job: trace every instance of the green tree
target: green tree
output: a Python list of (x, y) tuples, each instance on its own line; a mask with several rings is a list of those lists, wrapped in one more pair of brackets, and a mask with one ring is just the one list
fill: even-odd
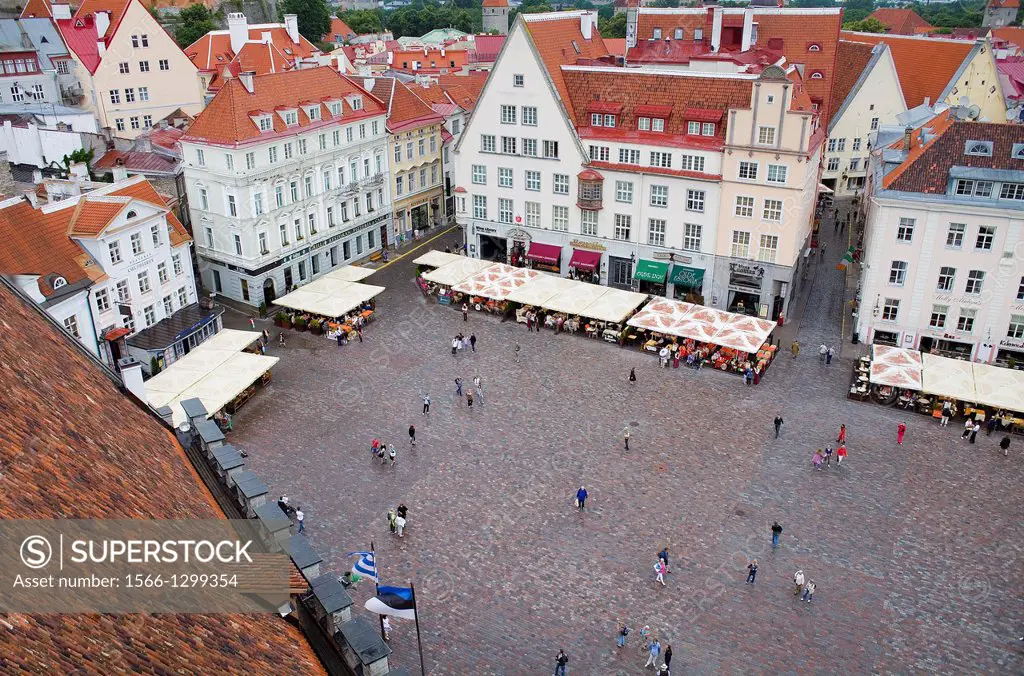
[(603, 38), (626, 38), (626, 13), (619, 13), (604, 21), (599, 20), (598, 28), (600, 33)]
[(329, 33), (331, 14), (324, 0), (282, 0), (278, 7), (280, 15), (295, 14), (297, 18), (299, 33), (308, 40), (315, 43), (321, 40), (323, 36)]
[(849, 23), (854, 23), (865, 20), (875, 9), (875, 4), (873, 0), (847, 0), (844, 6), (843, 19)]
[(207, 33), (218, 28), (213, 15), (208, 8), (201, 4), (195, 4), (182, 9), (178, 16), (174, 26), (174, 37), (179, 46), (184, 48), (190, 45)]
[(886, 25), (882, 23), (877, 19), (870, 17), (860, 21), (843, 23), (843, 29), (845, 30), (868, 33), (886, 33), (888, 29)]
[(511, 10), (509, 17), (510, 26), (514, 23), (516, 16), (521, 13), (525, 14), (536, 13), (553, 12), (553, 7), (542, 0), (525, 0), (518, 8)]
[(347, 12), (341, 11), (338, 12), (338, 16), (358, 35), (383, 32), (383, 23), (381, 15), (377, 11), (371, 10), (352, 10)]

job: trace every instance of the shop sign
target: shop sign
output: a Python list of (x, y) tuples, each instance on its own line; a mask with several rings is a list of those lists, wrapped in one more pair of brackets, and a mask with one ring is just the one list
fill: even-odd
[(154, 261), (154, 254), (150, 254), (136, 259), (126, 270), (130, 273), (135, 272), (149, 266)]
[(651, 255), (653, 260), (665, 260), (676, 263), (684, 264), (688, 264), (692, 263), (692, 257), (670, 252), (655, 252)]
[(481, 226), (475, 226), (475, 230), (477, 233), (490, 234), (497, 234), (497, 229), (493, 228)]
[(758, 278), (763, 278), (765, 273), (764, 267), (742, 263), (730, 263), (730, 270), (731, 272)]
[(1024, 348), (1024, 339), (1015, 339), (1006, 337), (999, 341), (999, 347), (1016, 348)]
[(573, 240), (569, 242), (569, 246), (573, 248), (580, 249), (597, 251), (601, 251), (603, 252), (607, 250), (605, 246), (601, 243), (582, 240)]
[(949, 304), (968, 305), (973, 305), (978, 306), (982, 305), (982, 298), (980, 294), (972, 294), (960, 296), (954, 296), (951, 294), (936, 294), (934, 297), (936, 301)]
[(445, 295), (440, 295), (438, 298), (438, 303), (445, 305), (450, 305), (452, 300), (451, 296)]

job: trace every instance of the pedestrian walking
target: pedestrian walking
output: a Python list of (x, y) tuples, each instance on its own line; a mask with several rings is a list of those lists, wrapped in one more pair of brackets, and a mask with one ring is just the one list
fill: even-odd
[(758, 568), (758, 564), (756, 559), (752, 559), (748, 566), (748, 574), (746, 582), (754, 585)]
[(462, 380), (460, 377), (456, 377), (454, 380), (456, 388), (456, 395), (460, 397), (463, 395), (462, 390)]
[(825, 362), (828, 350), (827, 345), (821, 344), (819, 348), (819, 360), (822, 364)]
[(255, 319), (254, 317), (250, 317), (249, 319), (250, 327), (253, 329), (255, 329)]
[(661, 649), (660, 643), (656, 637), (649, 647), (649, 657), (644, 667), (652, 666), (656, 667), (658, 659), (660, 655)]
[(793, 578), (794, 586), (795, 584), (793, 595), (800, 595), (802, 591), (805, 582), (805, 578), (804, 574), (802, 570), (797, 570)]
[(339, 348), (343, 346), (344, 342), (344, 331), (340, 330), (339, 331), (336, 337), (337, 346), (339, 347)]
[(393, 468), (396, 463), (396, 450), (394, 444), (389, 444), (389, 456), (390, 464)]
[(469, 409), (472, 409), (473, 405), (473, 392), (471, 391), (467, 391), (466, 395), (467, 403)]
[(464, 302), (462, 306), (462, 312), (464, 320), (464, 322), (468, 322), (468, 304)]
[(839, 430), (837, 438), (837, 443), (844, 444), (846, 443), (846, 428), (845, 424), (841, 424)]
[(631, 368), (628, 379), (631, 385), (636, 383), (637, 380), (635, 372), (635, 368)]
[[(828, 244), (824, 243), (821, 245), (821, 249), (820, 254), (822, 258), (824, 257), (826, 250), (827, 245)], [(838, 221), (838, 217), (836, 220)]]
[(457, 358), (457, 353), (459, 346), (459, 342), (458, 338), (453, 338), (451, 345), (452, 356)]
[(268, 345), (270, 338), (270, 334), (268, 330), (267, 329), (263, 329), (261, 333), (262, 333), (263, 342)]
[(281, 331), (279, 334), (279, 346), (283, 348), (284, 347), (286, 346), (285, 334)]
[(477, 339), (474, 332), (469, 338), (470, 342), (471, 349), (474, 353), (475, 351), (475, 347), (477, 340)]
[(389, 529), (392, 534), (396, 533), (397, 529), (396, 518), (397, 520), (397, 515), (394, 509), (389, 509), (387, 514), (389, 525)]
[(1008, 449), (1010, 445), (1011, 440), (1009, 435), (1005, 435), (998, 445), (1003, 451), (1004, 457), (1008, 457)]
[(578, 510), (583, 511), (585, 508), (585, 503), (588, 496), (588, 493), (582, 484), (576, 494), (575, 503)]
[(965, 420), (964, 427), (961, 437), (961, 440), (967, 439), (969, 436), (973, 428), (973, 419), (969, 418)]
[(663, 667), (665, 669), (669, 669), (671, 664), (672, 656), (672, 648), (670, 643), (664, 652), (663, 658), (664, 662)]
[(990, 436), (996, 429), (998, 425), (998, 419), (994, 416), (990, 416), (986, 423), (986, 436)]
[(411, 446), (416, 446), (416, 430), (414, 425), (410, 425), (408, 432), (410, 440)]
[(304, 514), (300, 505), (297, 509), (295, 514), (298, 528), (297, 529), (297, 534), (304, 534)]
[(616, 642), (617, 648), (621, 648), (625, 647), (628, 635), (629, 635), (630, 629), (624, 622), (618, 631)]
[(809, 580), (804, 587), (803, 594), (800, 600), (804, 600), (809, 603), (812, 603), (812, 598), (816, 588), (816, 584), (813, 580)]
[(656, 573), (656, 582), (660, 582), (665, 587), (664, 576), (666, 570), (665, 566), (664, 561), (659, 558), (655, 564), (654, 569)]
[(902, 446), (907, 427), (906, 423), (901, 421), (897, 427), (897, 444)]
[(976, 440), (978, 434), (981, 429), (981, 425), (979, 421), (974, 421), (972, 426), (971, 431), (969, 442), (971, 444), (975, 444)]
[(940, 426), (947, 426), (952, 416), (952, 407), (950, 402), (947, 401), (943, 402), (941, 417), (940, 420)]
[(520, 361), (520, 346), (518, 342), (516, 342), (514, 350), (514, 353), (515, 363), (519, 363)]
[(664, 563), (665, 567), (665, 572), (670, 573), (669, 569), (668, 546), (665, 546), (658, 554), (658, 559)]
[(824, 457), (822, 449), (817, 449), (812, 458), (812, 461), (816, 470), (820, 470)]
[(796, 359), (798, 355), (800, 350), (800, 346), (798, 341), (794, 340), (791, 344), (791, 348), (792, 358)]
[(623, 435), (625, 448), (626, 451), (629, 451), (630, 430), (628, 426), (626, 426), (623, 431)]
[(357, 326), (356, 328), (357, 336), (361, 344), (363, 341), (361, 326)]
[(844, 443), (838, 447), (837, 452), (837, 467), (841, 465), (844, 460), (847, 456), (847, 449)]
[(569, 662), (569, 658), (564, 650), (559, 650), (556, 660), (555, 676), (566, 676), (566, 666)]
[(382, 616), (382, 624), (383, 638), (386, 642), (390, 640), (390, 634), (392, 628), (388, 616)]
[(834, 357), (835, 352), (834, 347), (830, 346), (827, 351), (826, 356), (826, 365), (830, 365)]
[(772, 545), (773, 549), (778, 547), (780, 538), (783, 531), (783, 527), (776, 520), (771, 527), (772, 539)]
[(781, 428), (784, 423), (781, 413), (775, 417), (774, 422), (775, 434), (775, 438), (778, 438), (780, 433)]
[(423, 407), (422, 414), (425, 415), (429, 413), (430, 407), (430, 399), (429, 394), (425, 395), (422, 395)]
[(825, 465), (830, 468), (831, 462), (831, 458), (833, 454), (833, 449), (831, 444), (827, 444), (824, 450), (825, 460)]
[(399, 515), (395, 519), (395, 531), (399, 538), (404, 538), (404, 529), (407, 523), (407, 519)]

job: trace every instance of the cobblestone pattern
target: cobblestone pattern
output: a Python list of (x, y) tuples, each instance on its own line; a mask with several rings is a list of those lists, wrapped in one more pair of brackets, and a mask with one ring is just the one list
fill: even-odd
[[(613, 648), (617, 621), (650, 626), (674, 649), (673, 673), (1018, 672), (1022, 669), (1018, 640), (1024, 546), (1021, 490), (1024, 462), (997, 454), (995, 437), (962, 444), (955, 429), (909, 413), (906, 444), (895, 446), (895, 428), (904, 413), (844, 399), (851, 360), (819, 365), (814, 348), (823, 340), (838, 345), (843, 282), (833, 266), (843, 249), (836, 240), (813, 281), (798, 332), (804, 351), (796, 361), (783, 354), (755, 388), (728, 374), (657, 368), (656, 358), (581, 337), (527, 333), (524, 327), (473, 314), (463, 323), (460, 312), (428, 302), (417, 291), (408, 259), (392, 263), (368, 281), (389, 288), (379, 300), (380, 318), (364, 331), (365, 342), (339, 348), (323, 337), (290, 333), (272, 382), (239, 413), (231, 441), (251, 453), (248, 463), (279, 493), (288, 493), (306, 512), (307, 534), (333, 570), (345, 570), (345, 553), (375, 544), (385, 583), (417, 582), (428, 673), (436, 674), (551, 674), (557, 649), (567, 649), (574, 674), (629, 674), (642, 672), (636, 632), (621, 655)], [(833, 440), (839, 422), (848, 424), (850, 457), (841, 469), (812, 470), (812, 449)], [(416, 668), (416, 645), (412, 622), (395, 621), (393, 662)], [(454, 378), (481, 375), (485, 400), (470, 410), (454, 392)], [(403, 540), (388, 535), (385, 513), (402, 500), (410, 507), (410, 525)], [(818, 583), (814, 603), (799, 603), (791, 593), (791, 576), (799, 567)], [(368, 442), (374, 435), (397, 445), (397, 467), (383, 467), (372, 461)], [(456, 331), (476, 332), (479, 351), (452, 358), (448, 341)], [(664, 589), (652, 581), (655, 552), (670, 545), (672, 569)], [(777, 518), (785, 527), (780, 550), (770, 551), (769, 526)], [(572, 498), (582, 482), (590, 493), (585, 514), (573, 510)], [(744, 584), (746, 563), (755, 556), (761, 564), (755, 587)], [(786, 420), (781, 439), (773, 439), (771, 420), (780, 411)], [(422, 416), (420, 394), (432, 397), (430, 416)], [(631, 425), (631, 451), (623, 451), (622, 430)], [(417, 447), (409, 449), (408, 424), (417, 425)], [(373, 592), (366, 586), (354, 592), (358, 606)], [(521, 365), (512, 360), (515, 340), (522, 345)], [(640, 382), (631, 387), (626, 376), (635, 365)]]

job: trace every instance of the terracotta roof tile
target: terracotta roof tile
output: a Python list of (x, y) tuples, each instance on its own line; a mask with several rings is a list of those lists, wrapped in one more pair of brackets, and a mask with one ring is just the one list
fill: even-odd
[[(935, 194), (943, 194), (947, 188), (950, 170), (953, 166), (1018, 171), (1024, 172), (1024, 159), (1015, 159), (1012, 154), (1013, 145), (1024, 143), (1024, 126), (1005, 124), (973, 122), (957, 120), (948, 112), (937, 117), (925, 126), (936, 137), (920, 145), (920, 132), (915, 132), (913, 136), (915, 141), (907, 160), (887, 175), (882, 183), (886, 189)], [(964, 154), (968, 141), (992, 141), (993, 151), (991, 156), (971, 156)]]
[(172, 229), (170, 244), (174, 247), (191, 239), (186, 229), (170, 209), (165, 198), (161, 195), (149, 181), (141, 177), (136, 177), (122, 182), (123, 187), (111, 192), (110, 195), (133, 197), (168, 209), (167, 220)]
[(1007, 27), (991, 28), (991, 35), (997, 38), (1016, 45), (1019, 47), (1024, 47), (1024, 28), (1013, 26), (1005, 26)]
[(437, 79), (439, 84), (456, 104), (469, 111), (473, 109), (481, 94), (488, 76), (488, 72), (473, 72), (465, 75), (452, 74), (440, 75)]
[(120, 22), (129, 4), (132, 0), (84, 0), (73, 17), (75, 19), (82, 18), (88, 15), (106, 11), (110, 13), (110, 22), (109, 27), (103, 38), (109, 42), (110, 37), (115, 33)]
[(371, 93), (386, 103), (388, 112), (387, 125), (388, 130), (393, 132), (443, 121), (443, 116), (435, 112), (431, 106), (410, 90), (408, 86), (395, 78), (385, 77), (372, 78), (374, 84)]
[(494, 7), (492, 8), (508, 7), (509, 5), (507, 0), (483, 0), (482, 5), (484, 7)]
[(262, 133), (249, 115), (254, 111), (272, 111), (284, 108), (295, 108), (301, 100), (322, 101), (356, 95), (362, 95), (363, 106), (362, 110), (352, 110), (347, 101), (343, 102), (341, 120), (356, 120), (383, 114), (387, 108), (352, 80), (327, 67), (293, 70), (281, 73), (254, 76), (254, 93), (249, 93), (239, 80), (231, 80), (220, 90), (189, 128), (182, 140), (202, 143), (233, 144), (281, 135), (292, 134), (336, 122), (325, 103), (320, 105), (320, 120), (312, 121), (300, 109), (297, 127), (286, 127), (280, 115), (273, 115), (273, 131)]
[(25, 5), (21, 13), (19, 18), (52, 18), (51, 4), (49, 0), (28, 0)]
[[(0, 273), (7, 275), (21, 274), (46, 276), (57, 275), (65, 278), (70, 285), (89, 279), (84, 268), (78, 263), (83, 250), (67, 236), (67, 220), (42, 218), (40, 212), (32, 207), (28, 200), (22, 199), (12, 205), (0, 209)], [(53, 289), (40, 287), (45, 296), (51, 294)]]
[[(229, 31), (224, 30), (209, 32), (184, 49), (186, 56), (202, 71), (216, 70), (232, 62), (237, 54), (232, 51)], [(316, 46), (300, 35), (298, 44), (293, 42), (283, 24), (266, 24), (262, 25), (249, 26), (248, 39), (252, 42), (263, 42), (263, 33), (269, 33), (271, 42), (291, 62), (300, 59), (306, 59), (319, 52)]]
[(575, 117), (560, 67), (574, 64), (580, 59), (599, 59), (608, 55), (608, 51), (596, 27), (592, 33), (592, 38), (588, 40), (582, 36), (580, 12), (566, 12), (554, 14), (530, 14), (520, 15), (524, 20), (522, 24), (533, 43), (570, 117)]
[(911, 35), (930, 32), (936, 28), (911, 9), (889, 8), (879, 8), (870, 14), (868, 18), (874, 18), (886, 26), (889, 34), (906, 35)]
[(1020, 8), (1020, 0), (989, 0), (988, 6), (996, 8)]
[(875, 44), (884, 43), (889, 46), (908, 108), (912, 108), (922, 104), (925, 98), (929, 98), (932, 104), (936, 103), (943, 92), (974, 47), (973, 43), (968, 41), (849, 32), (843, 31), (842, 36), (843, 40)]
[(356, 34), (343, 20), (338, 17), (332, 17), (329, 32), (323, 36), (322, 41), (326, 42), (330, 42), (334, 41), (338, 42), (345, 41)]
[(853, 42), (843, 40), (838, 43), (837, 62), (843, 65), (837, 70), (833, 87), (833, 103), (829, 123), (840, 109), (871, 59), (874, 45), (865, 43)]
[(130, 203), (131, 199), (104, 196), (94, 197), (87, 195), (82, 197), (72, 211), (68, 226), (68, 235), (75, 237), (97, 237)]
[[(0, 380), (5, 384), (1, 405), (6, 421), (0, 430), (0, 459), (5, 467), (0, 482), (5, 498), (0, 506), (1, 518), (68, 518), (211, 519), (224, 518), (170, 433), (133, 403), (61, 333), (8, 289), (0, 284), (0, 310), (5, 338), (4, 360), (0, 360)], [(0, 635), (0, 653), (7, 657), (6, 672), (38, 673), (71, 672), (84, 668), (94, 673), (274, 673), (319, 674), (324, 670), (299, 629), (272, 614), (213, 615), (165, 614), (148, 615), (7, 615), (6, 629)]]

